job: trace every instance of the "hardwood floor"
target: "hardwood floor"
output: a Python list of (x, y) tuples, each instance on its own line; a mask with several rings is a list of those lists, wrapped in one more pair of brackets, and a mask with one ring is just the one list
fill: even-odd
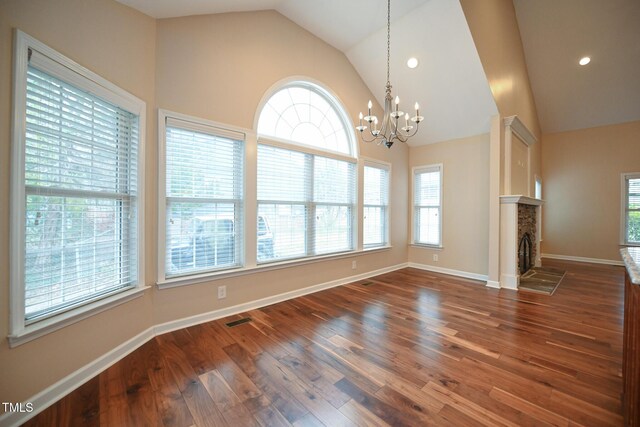
[[(408, 268), (227, 318), (158, 336), (30, 421), (26, 425), (139, 426), (283, 426), (400, 425), (610, 426), (621, 425), (621, 388), (623, 268), (547, 261), (544, 265), (568, 269), (568, 274), (553, 296), (489, 289), (478, 282)], [(248, 316), (252, 321), (228, 328), (225, 323)]]

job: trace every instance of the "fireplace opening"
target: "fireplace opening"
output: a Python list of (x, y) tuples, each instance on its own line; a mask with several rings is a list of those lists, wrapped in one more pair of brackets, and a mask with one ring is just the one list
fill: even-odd
[(525, 273), (533, 267), (532, 262), (533, 248), (531, 238), (529, 233), (525, 233), (521, 239), (519, 243), (518, 253), (519, 261), (519, 269), (521, 275)]

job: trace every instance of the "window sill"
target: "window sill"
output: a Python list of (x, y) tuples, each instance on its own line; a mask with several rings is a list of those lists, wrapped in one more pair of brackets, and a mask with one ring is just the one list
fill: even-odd
[(303, 265), (332, 260), (342, 259), (378, 251), (384, 251), (392, 249), (392, 246), (384, 246), (327, 255), (322, 255), (311, 258), (296, 259), (278, 262), (265, 263), (250, 267), (246, 267), (212, 273), (173, 278), (158, 282), (157, 285), (160, 290), (218, 280), (233, 277), (246, 275)]
[(150, 289), (150, 286), (143, 286), (134, 288), (91, 303), (60, 314), (56, 316), (39, 321), (26, 326), (20, 331), (9, 336), (8, 340), (11, 348), (18, 346), (30, 341), (94, 315), (142, 296), (145, 290)]
[(418, 243), (410, 243), (409, 246), (425, 249), (442, 250), (444, 249), (444, 247), (440, 245), (433, 245)]

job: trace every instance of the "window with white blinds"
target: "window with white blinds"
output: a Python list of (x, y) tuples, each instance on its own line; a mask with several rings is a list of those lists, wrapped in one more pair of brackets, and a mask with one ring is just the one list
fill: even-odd
[(442, 246), (442, 165), (434, 165), (415, 168), (413, 174), (413, 243), (434, 246)]
[(260, 263), (354, 250), (354, 219), (356, 192), (355, 163), (260, 143), (258, 147), (257, 195), (258, 203), (258, 221), (262, 220), (269, 229), (258, 230), (258, 248), (257, 261)]
[(640, 173), (633, 173), (631, 174), (623, 174), (623, 218), (623, 244), (632, 245), (640, 245)]
[(384, 246), (388, 244), (388, 206), (389, 184), (389, 167), (379, 164), (366, 162), (364, 168), (363, 199), (363, 246), (366, 248)]
[[(21, 86), (24, 90), (24, 113), (24, 139), (18, 136), (16, 150), (23, 150), (22, 177), (13, 183), (22, 182), (15, 194), (24, 195), (24, 204), (15, 202), (13, 219), (24, 225), (22, 235), (12, 240), (21, 244), (23, 253), (21, 283), (14, 283), (14, 290), (21, 289), (19, 310), (25, 319), (17, 321), (23, 326), (137, 286), (138, 282), (138, 202), (140, 190), (137, 177), (140, 145), (139, 114), (127, 110), (130, 99), (122, 102), (125, 107), (115, 102), (119, 96), (96, 84), (96, 77), (88, 78), (55, 61), (38, 51), (29, 49), (26, 76), (17, 76), (16, 99), (22, 99)], [(104, 92), (107, 96), (98, 96), (95, 92)]]
[(165, 278), (174, 277), (236, 267), (242, 265), (243, 222), (242, 215), (244, 134), (215, 127), (197, 121), (166, 117), (165, 138), (165, 259)]

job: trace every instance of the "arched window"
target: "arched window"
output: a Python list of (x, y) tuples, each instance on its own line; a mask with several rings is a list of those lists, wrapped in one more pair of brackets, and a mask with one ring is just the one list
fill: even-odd
[(258, 122), (258, 134), (326, 150), (340, 153), (351, 156), (356, 156), (351, 132), (348, 117), (339, 103), (325, 90), (317, 85), (307, 82), (293, 82), (277, 90), (268, 100), (263, 107)]
[(351, 251), (355, 249), (355, 220), (357, 193), (356, 184), (357, 166), (353, 134), (344, 110), (329, 92), (314, 84), (306, 82), (296, 82), (287, 84), (273, 92), (260, 111), (257, 130), (258, 136), (257, 167), (257, 212), (259, 225), (257, 235), (257, 263), (264, 263)]

